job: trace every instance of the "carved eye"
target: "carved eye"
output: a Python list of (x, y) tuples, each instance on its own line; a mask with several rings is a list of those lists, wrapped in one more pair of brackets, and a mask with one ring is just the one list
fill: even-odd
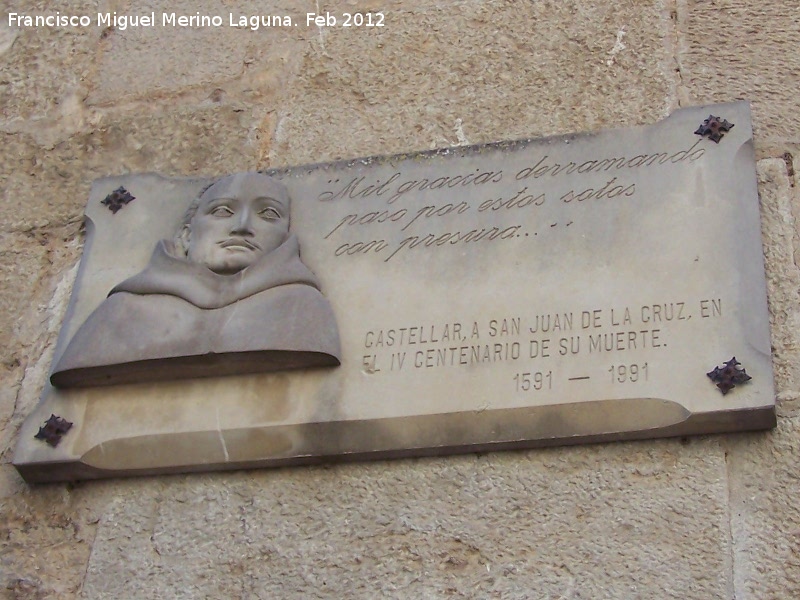
[(232, 210), (228, 207), (224, 205), (221, 205), (216, 207), (211, 210), (210, 214), (217, 217), (229, 217), (234, 214)]
[(266, 207), (258, 213), (260, 217), (266, 220), (278, 220), (281, 218), (281, 214), (273, 207)]

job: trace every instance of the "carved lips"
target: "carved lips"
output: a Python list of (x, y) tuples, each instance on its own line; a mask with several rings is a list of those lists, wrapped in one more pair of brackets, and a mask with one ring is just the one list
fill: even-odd
[(244, 250), (257, 252), (261, 251), (261, 247), (256, 243), (244, 238), (231, 238), (218, 243), (223, 248), (237, 250)]

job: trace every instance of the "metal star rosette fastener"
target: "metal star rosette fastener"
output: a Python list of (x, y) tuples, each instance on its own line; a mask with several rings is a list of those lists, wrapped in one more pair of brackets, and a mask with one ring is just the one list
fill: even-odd
[(115, 214), (129, 203), (136, 199), (130, 192), (121, 186), (115, 190), (106, 196), (100, 203), (106, 206)]
[(694, 133), (706, 137), (717, 143), (721, 140), (725, 133), (729, 132), (734, 126), (734, 124), (713, 115), (709, 115)]
[(43, 441), (52, 447), (56, 447), (59, 443), (64, 435), (70, 430), (73, 424), (65, 419), (57, 416), (53, 413), (34, 437)]
[(724, 396), (738, 384), (743, 384), (752, 379), (734, 356), (721, 367), (716, 367), (706, 375), (716, 384)]

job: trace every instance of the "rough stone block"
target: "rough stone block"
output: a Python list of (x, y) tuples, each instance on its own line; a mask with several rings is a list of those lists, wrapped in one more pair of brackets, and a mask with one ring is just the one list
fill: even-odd
[(96, 486), (91, 489), (77, 487), (49, 486), (30, 489), (21, 482), (9, 464), (0, 466), (0, 538), (3, 542), (0, 552), (0, 597), (24, 600), (57, 598), (67, 600), (79, 598), (97, 524), (106, 507), (117, 494), (130, 496), (134, 493), (120, 486)]
[(687, 88), (691, 103), (725, 102), (739, 99), (750, 100), (753, 105), (756, 148), (758, 157), (781, 154), (788, 148), (796, 153), (800, 148), (800, 114), (797, 109), (796, 93), (800, 56), (794, 49), (800, 46), (800, 21), (797, 17), (800, 7), (796, 1), (781, 3), (760, 3), (747, 0), (722, 0), (715, 2), (690, 1), (678, 3), (679, 36), (681, 40), (678, 58), (681, 70), (682, 84)]
[(4, 3), (2, 14), (2, 24), (3, 32), (0, 36), (0, 131), (21, 126), (25, 120), (38, 120), (61, 116), (70, 111), (69, 105), (73, 97), (83, 98), (86, 92), (86, 81), (92, 70), (96, 47), (102, 31), (95, 27), (23, 27), (9, 26), (7, 15), (12, 12), (33, 15), (53, 15), (57, 12), (68, 15), (87, 15), (87, 3), (77, 0), (64, 0), (54, 5), (42, 2), (18, 4)]
[(735, 596), (736, 600), (779, 600), (800, 597), (800, 505), (797, 500), (800, 495), (800, 480), (797, 474), (797, 466), (800, 461), (800, 418), (795, 417), (779, 419), (778, 428), (770, 433), (738, 435), (727, 439), (723, 447), (727, 448), (731, 494), (730, 507), (732, 525)]
[(19, 233), (0, 233), (0, 339), (4, 340), (0, 352), (0, 362), (9, 368), (20, 362), (14, 351), (25, 342), (18, 338), (19, 327), (22, 314), (29, 306), (36, 290), (37, 285), (49, 265), (47, 258), (48, 250), (46, 243), (41, 237)]
[[(0, 326), (11, 331), (3, 337), (6, 341), (1, 354), (4, 363), (0, 369), (0, 463), (10, 462), (12, 446), (20, 423), (35, 405), (46, 377), (52, 353), (52, 346), (61, 324), (77, 268), (81, 237), (76, 226), (39, 231), (35, 234), (0, 234), (0, 238), (13, 240), (13, 245), (2, 256), (12, 263), (12, 280), (1, 289), (16, 292), (12, 305), (3, 311)], [(29, 272), (19, 270), (27, 263), (22, 257), (32, 254), (34, 259)]]
[[(665, 73), (667, 55), (659, 6), (629, 1), (588, 5), (577, 1), (520, 3), (428, 2), (399, 2), (386, 9), (385, 28), (321, 28), (312, 41), (279, 115), (275, 142), (270, 158), (274, 164), (298, 164), (364, 155), (381, 154), (650, 122), (669, 111), (670, 75)], [(325, 2), (320, 8), (338, 14), (355, 8), (377, 10), (376, 3)]]
[(724, 457), (715, 438), (681, 444), (677, 441), (619, 444), (569, 449), (300, 469), (162, 479), (159, 484), (136, 486), (137, 502), (114, 502), (101, 518), (84, 586), (86, 598), (203, 596), (305, 598), (357, 598), (468, 597), (608, 599), (650, 597), (706, 600), (731, 598), (731, 573)]
[(761, 207), (762, 232), (771, 322), (772, 352), (779, 412), (784, 415), (795, 414), (800, 410), (800, 299), (797, 292), (800, 287), (800, 270), (795, 259), (795, 245), (797, 241), (797, 224), (793, 211), (800, 203), (796, 189), (787, 173), (787, 166), (783, 159), (765, 159), (758, 162), (759, 191)]
[[(146, 15), (155, 14), (156, 25), (151, 27), (130, 27), (108, 30), (101, 44), (101, 54), (92, 82), (92, 90), (87, 99), (89, 106), (169, 95), (191, 90), (203, 90), (206, 95), (223, 92), (256, 93), (267, 90), (280, 90), (294, 73), (310, 34), (304, 19), (306, 8), (288, 0), (267, 2), (253, 0), (226, 4), (207, 0), (199, 2), (184, 0), (173, 1), (154, 0), (143, 3), (128, 2), (124, 10), (117, 9), (118, 14)], [(241, 27), (230, 27), (231, 16), (237, 24), (239, 16), (290, 16), (298, 26)], [(164, 13), (191, 16), (220, 16), (222, 26), (182, 27), (162, 24)]]
[(157, 171), (179, 175), (210, 174), (255, 168), (259, 145), (256, 130), (261, 124), (261, 112), (250, 106), (210, 102), (199, 106), (160, 107), (157, 112), (140, 111), (133, 114), (122, 113), (102, 119), (95, 127), (70, 136), (50, 149), (44, 148), (26, 134), (5, 135), (6, 142), (0, 149), (0, 230), (28, 230), (80, 220), (91, 180), (100, 176), (131, 171)]

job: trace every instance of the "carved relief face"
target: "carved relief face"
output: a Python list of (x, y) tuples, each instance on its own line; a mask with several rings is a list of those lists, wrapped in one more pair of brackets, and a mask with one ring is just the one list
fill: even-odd
[(197, 211), (188, 226), (188, 257), (191, 261), (203, 264), (218, 274), (235, 274), (253, 263), (260, 257), (274, 250), (284, 242), (288, 235), (290, 202), (286, 188), (275, 179), (255, 173), (241, 173), (223, 179), (213, 185), (201, 196)]

